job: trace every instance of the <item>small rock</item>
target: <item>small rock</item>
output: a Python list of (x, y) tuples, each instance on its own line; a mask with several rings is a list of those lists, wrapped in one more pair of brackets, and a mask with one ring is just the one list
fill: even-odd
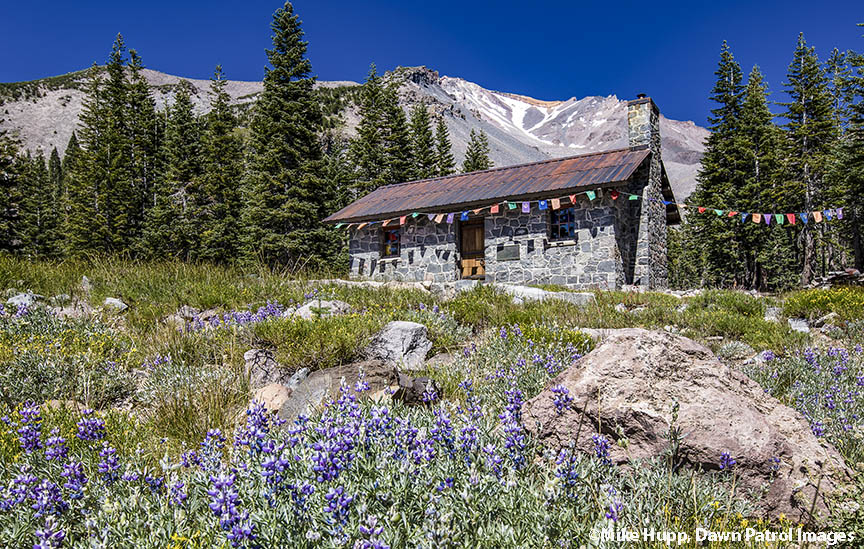
[(615, 309), (617, 312), (626, 313), (627, 311), (627, 307), (623, 303), (620, 303), (616, 304)]
[(683, 313), (689, 308), (689, 304), (685, 303), (683, 303), (677, 307), (676, 310), (677, 313)]
[(184, 305), (179, 308), (175, 314), (179, 317), (185, 320), (192, 320), (195, 316), (199, 316), (201, 312), (200, 309), (195, 308), (188, 305)]
[(29, 292), (27, 293), (19, 293), (7, 299), (6, 304), (14, 307), (31, 307), (39, 300), (43, 299), (43, 296)]
[(704, 339), (707, 341), (721, 341), (725, 338), (722, 336), (708, 336)]
[(767, 307), (765, 312), (764, 319), (766, 321), (775, 322), (779, 322), (779, 317), (781, 310), (779, 307)]
[(556, 292), (548, 291), (538, 288), (509, 284), (499, 284), (494, 285), (512, 297), (514, 303), (517, 303), (517, 298), (521, 299), (520, 303), (527, 301), (544, 301), (550, 299), (559, 300), (569, 302), (579, 306), (585, 306), (596, 303), (596, 299), (593, 293), (585, 292), (572, 292), (566, 291)]
[(439, 353), (431, 358), (425, 362), (425, 367), (434, 369), (451, 364), (455, 360), (452, 354), (448, 353)]
[(331, 301), (316, 299), (308, 302), (296, 310), (292, 315), (308, 320), (320, 317), (343, 315), (351, 311), (351, 306), (345, 302), (336, 300)]
[(128, 305), (118, 298), (108, 297), (104, 299), (103, 305), (104, 307), (115, 310), (121, 312), (127, 309)]
[(794, 331), (805, 333), (809, 333), (810, 331), (809, 325), (806, 319), (792, 319), (791, 317), (788, 321), (789, 327)]
[(310, 372), (309, 368), (303, 367), (294, 373), (287, 382), (287, 386), (292, 389), (297, 387), (301, 382), (307, 378)]
[(276, 383), (271, 383), (255, 390), (253, 400), (261, 402), (269, 412), (279, 412), (285, 403), (291, 396), (292, 390), (282, 384)]
[(839, 316), (836, 312), (831, 312), (814, 321), (813, 324), (814, 327), (820, 328), (827, 325), (831, 325), (835, 324)]
[(426, 355), (433, 345), (429, 340), (427, 328), (421, 324), (404, 321), (391, 321), (371, 341), (364, 354), (370, 359), (379, 360), (391, 365), (407, 370), (419, 369), (424, 363)]
[(405, 374), (400, 373), (398, 376), (398, 388), (393, 395), (393, 399), (410, 405), (425, 404), (424, 395), (440, 395), (440, 390), (433, 379), (426, 377), (413, 378)]

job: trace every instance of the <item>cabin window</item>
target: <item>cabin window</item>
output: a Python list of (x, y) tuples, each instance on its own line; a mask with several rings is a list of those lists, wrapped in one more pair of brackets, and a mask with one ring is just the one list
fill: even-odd
[(550, 240), (570, 240), (575, 239), (576, 235), (575, 216), (575, 207), (570, 207), (557, 210), (551, 210), (550, 215)]
[(395, 228), (389, 229), (385, 228), (382, 232), (382, 246), (381, 257), (385, 258), (392, 257), (399, 257), (400, 253), (400, 235), (401, 233), (400, 228)]

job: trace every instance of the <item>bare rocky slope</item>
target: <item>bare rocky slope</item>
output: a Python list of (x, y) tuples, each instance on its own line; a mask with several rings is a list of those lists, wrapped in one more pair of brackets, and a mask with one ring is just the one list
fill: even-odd
[[(444, 118), (450, 132), (456, 159), (462, 160), (471, 128), (483, 129), (489, 136), (492, 159), (497, 167), (550, 158), (568, 156), (623, 147), (627, 142), (626, 102), (614, 96), (575, 98), (559, 101), (544, 101), (514, 94), (489, 90), (461, 78), (442, 76), (427, 67), (398, 68), (387, 76), (400, 82), (400, 99), (406, 110), (419, 102), (425, 103), (431, 111)], [(86, 70), (75, 73), (26, 83), (0, 84), (0, 128), (11, 130), (27, 149), (49, 151), (56, 146), (61, 153), (77, 123), (83, 102)], [(708, 131), (690, 121), (676, 121), (661, 116), (661, 130), (664, 161), (677, 199), (682, 200), (692, 192)], [(163, 107), (172, 101), (174, 87), (182, 78), (146, 69), (142, 72), (152, 87), (157, 106)], [(253, 102), (262, 88), (261, 82), (228, 81), (227, 91), (237, 105), (247, 105)], [(209, 81), (189, 79), (196, 91), (193, 101), (200, 112), (209, 110)], [(349, 105), (342, 113), (345, 133), (353, 135), (358, 120), (356, 109)], [(319, 87), (338, 88), (357, 86), (356, 82), (320, 81)]]

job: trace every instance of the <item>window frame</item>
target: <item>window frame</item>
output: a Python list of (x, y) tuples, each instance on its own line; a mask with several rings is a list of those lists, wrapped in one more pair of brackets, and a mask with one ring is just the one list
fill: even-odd
[[(548, 237), (551, 242), (561, 241), (570, 241), (576, 239), (577, 231), (575, 216), (576, 205), (564, 207), (557, 210), (550, 209), (548, 220)], [(568, 226), (572, 227), (571, 235), (563, 237), (560, 236), (562, 226)], [(562, 223), (559, 215), (570, 210), (570, 221)], [(554, 222), (556, 217), (559, 217), (558, 223)], [(553, 235), (557, 232), (558, 236)], [(557, 226), (557, 231), (554, 230)]]
[[(379, 258), (384, 259), (388, 259), (399, 258), (401, 254), (401, 227), (382, 227), (380, 242)], [(385, 250), (387, 249), (388, 242), (388, 234), (395, 233), (398, 235), (395, 241), (396, 253), (394, 254), (385, 254)]]

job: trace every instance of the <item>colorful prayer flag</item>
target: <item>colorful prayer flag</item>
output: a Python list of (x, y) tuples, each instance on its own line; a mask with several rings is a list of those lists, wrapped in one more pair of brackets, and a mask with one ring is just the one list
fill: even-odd
[(777, 223), (777, 224), (782, 225), (784, 221), (784, 216), (781, 214), (774, 214), (775, 219)]
[(741, 215), (741, 219), (742, 223), (745, 222), (749, 214), (750, 213), (742, 213)]
[(405, 225), (405, 224), (407, 220), (407, 216), (401, 216), (400, 219), (400, 225)]
[(728, 217), (734, 217), (739, 213), (735, 211), (731, 211), (728, 213)]
[(619, 196), (619, 191), (615, 190), (612, 190), (610, 193), (611, 197), (613, 200), (617, 200)]
[(359, 230), (363, 229), (367, 224), (368, 223), (362, 223), (356, 228)]
[(585, 195), (586, 194), (588, 196), (589, 200), (593, 201), (596, 197), (596, 195), (595, 191), (586, 191)]
[(549, 207), (548, 206), (547, 200), (540, 200), (538, 204), (539, 209), (541, 210), (545, 210)]
[(799, 215), (801, 219), (804, 224), (807, 224), (809, 220), (809, 217), (808, 213), (804, 212), (801, 212)]
[(444, 218), (444, 214), (437, 214), (439, 215), (435, 216), (435, 222), (437, 223), (441, 223)]
[(490, 212), (491, 214), (495, 214), (499, 213), (499, 204), (495, 204), (490, 207)]
[(637, 200), (639, 197), (639, 195), (635, 194), (630, 194), (628, 199), (631, 200)]
[(833, 214), (832, 210), (828, 209), (824, 211), (825, 216), (828, 221), (832, 220)]
[(382, 222), (382, 226), (386, 226), (393, 220), (391, 219), (387, 219)]
[(484, 208), (478, 208), (471, 211), (476, 215), (479, 214), (482, 210)]
[(435, 219), (435, 214), (427, 214), (427, 218), (429, 221), (433, 221), (434, 217)]
[(662, 203), (667, 206), (670, 205), (674, 204), (674, 202), (670, 201), (663, 200)]
[(522, 201), (522, 207), (521, 209), (522, 213), (530, 213), (530, 202), (526, 201)]
[(461, 221), (465, 221), (468, 220), (469, 215), (467, 211), (463, 211), (461, 214), (460, 219)]
[(772, 219), (772, 215), (770, 214), (764, 214), (764, 218), (765, 224), (770, 226), (771, 221)]
[(554, 199), (551, 199), (552, 209), (556, 210), (560, 209), (560, 199), (556, 198), (552, 198)]
[(571, 195), (568, 196), (570, 197), (568, 197), (571, 203), (572, 204), (576, 204), (576, 199), (577, 195), (575, 194)]
[(419, 216), (419, 213), (415, 212), (414, 211), (411, 215), (412, 218), (415, 218)]
[(843, 220), (843, 212), (842, 214), (843, 208), (837, 208), (836, 211), (837, 219)]
[(722, 216), (723, 212), (723, 210), (717, 209), (713, 209), (714, 213), (718, 216)]
[(818, 223), (822, 221), (822, 213), (818, 211), (814, 211), (813, 213), (812, 211), (814, 222)]
[(796, 218), (794, 213), (787, 213), (786, 216), (787, 219), (790, 224), (795, 225), (796, 223)]
[(447, 222), (448, 224), (452, 224), (454, 220), (455, 215), (454, 213), (451, 213), (447, 214)]
[(700, 213), (704, 213), (706, 210), (706, 208), (704, 207), (698, 207), (698, 212)]
[(752, 216), (752, 221), (757, 224), (760, 223), (762, 215), (758, 213), (753, 213)]
[(338, 229), (342, 227), (343, 225), (343, 223), (337, 223), (335, 227), (336, 228)]
[(511, 210), (516, 209), (517, 206), (516, 205), (514, 202), (508, 202), (507, 204), (509, 209)]

